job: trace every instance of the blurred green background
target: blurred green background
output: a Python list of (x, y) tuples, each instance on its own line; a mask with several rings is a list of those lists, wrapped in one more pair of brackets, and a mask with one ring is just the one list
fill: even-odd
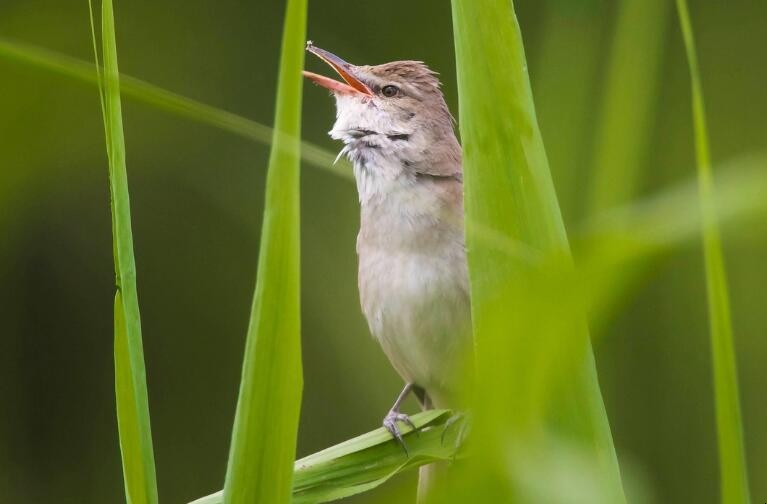
[[(0, 502), (119, 502), (124, 499), (113, 401), (112, 338), (113, 265), (103, 132), (96, 88), (0, 58)], [(185, 502), (222, 488), (256, 262), (268, 148), (126, 99), (124, 110), (139, 287), (160, 498), (167, 503)], [(718, 502), (718, 478), (702, 256), (697, 242), (655, 262), (605, 327), (596, 350), (602, 385), (617, 447), (625, 470), (649, 492), (649, 502)], [(377, 427), (402, 384), (369, 334), (357, 302), (355, 240), (358, 216), (355, 190), (351, 182), (309, 167), (302, 173), (304, 398), (298, 449), (299, 457)], [(283, 2), (185, 1), (116, 3), (119, 61), (123, 72), (199, 100), (269, 124), (272, 119)], [(591, 174), (604, 133), (602, 111), (616, 33), (636, 23), (619, 23), (619, 7), (644, 1), (517, 1), (539, 117), (567, 224), (574, 229), (590, 208)], [(767, 64), (767, 2), (690, 2), (698, 40), (715, 162), (767, 149)], [(611, 146), (626, 138), (638, 138), (640, 196), (694, 175), (688, 73), (672, 3), (659, 2), (643, 44), (622, 53), (623, 71), (643, 70), (622, 85), (642, 87), (645, 131), (612, 129)], [(421, 59), (441, 73), (448, 102), (457, 114), (450, 8), (448, 0), (371, 2), (310, 1), (309, 38), (355, 63), (378, 63), (398, 59)], [(725, 234), (752, 491), (756, 503), (767, 497), (767, 401), (763, 399), (767, 373), (767, 320), (763, 290), (767, 282), (767, 223)], [(0, 6), (0, 35), (88, 60), (93, 58), (85, 0), (3, 0)], [(303, 136), (331, 150), (339, 150), (326, 136), (334, 117), (334, 104), (325, 91), (306, 85)], [(353, 502), (364, 503), (415, 483), (412, 475)], [(318, 61), (308, 60), (308, 67), (327, 73)]]

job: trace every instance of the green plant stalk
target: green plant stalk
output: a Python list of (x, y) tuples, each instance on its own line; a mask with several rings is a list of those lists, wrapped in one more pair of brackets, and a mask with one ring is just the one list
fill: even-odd
[(723, 504), (749, 503), (750, 499), (739, 397), (736, 360), (726, 273), (715, 202), (715, 191), (712, 172), (704, 100), (692, 26), (686, 0), (677, 0), (676, 4), (685, 45), (691, 80), (693, 122), (699, 186), (699, 196), (707, 289), (714, 383), (714, 390), (720, 466), (721, 497)]
[[(617, 20), (612, 39), (591, 157), (591, 166), (586, 179), (590, 181), (588, 191), (582, 191), (587, 198), (585, 212), (587, 217), (604, 213), (615, 207), (624, 205), (636, 196), (642, 182), (642, 166), (647, 157), (660, 84), (659, 72), (663, 58), (664, 41), (672, 6), (665, 0), (621, 0), (618, 4)], [(615, 283), (633, 283), (641, 279), (643, 268), (615, 270)], [(593, 339), (607, 320), (596, 320), (590, 311), (590, 325)], [(624, 298), (617, 296), (610, 299), (611, 306), (601, 312), (614, 311), (622, 302)]]
[[(133, 504), (154, 504), (158, 500), (142, 342), (140, 317), (137, 295), (135, 262), (133, 248), (124, 138), (121, 107), (113, 7), (111, 0), (104, 0), (102, 4), (102, 48), (104, 60), (104, 76), (100, 88), (100, 96), (104, 118), (109, 170), (113, 239), (113, 248), (117, 289), (114, 305), (114, 352), (116, 405), (126, 498), (127, 502)], [(95, 28), (92, 23), (92, 35), (96, 51)], [(91, 23), (93, 18), (91, 5)], [(98, 62), (98, 51), (95, 56)]]
[(671, 8), (666, 0), (622, 0), (619, 4), (619, 13), (610, 55), (594, 150), (589, 206), (589, 213), (594, 214), (627, 202), (635, 195), (640, 179), (640, 173), (654, 114), (658, 85), (658, 75), (663, 54), (663, 42)]
[[(120, 88), (122, 95), (153, 107), (200, 123), (209, 125), (261, 144), (270, 145), (273, 137), (273, 131), (270, 127), (230, 112), (194, 100), (133, 77), (122, 74), (120, 78)], [(98, 84), (98, 67), (86, 62), (45, 49), (6, 39), (0, 38), (0, 56), (7, 60), (46, 70), (56, 74), (90, 84)], [(336, 155), (312, 143), (303, 141), (301, 145), (301, 157), (308, 165), (319, 168), (346, 179), (352, 180), (352, 173), (348, 162), (342, 159), (334, 163)]]
[(224, 502), (228, 504), (279, 504), (290, 502), (293, 470), (303, 382), (302, 377), (300, 339), (300, 242), (299, 197), (301, 104), (307, 0), (288, 0), (286, 10), (279, 74), (274, 133), (267, 176), (265, 206), (256, 284), (247, 337), (240, 389), (233, 429), (224, 489)]
[(619, 3), (618, 20), (613, 38), (594, 150), (592, 185), (589, 200), (590, 213), (594, 214), (628, 202), (636, 193), (640, 178), (640, 172), (653, 118), (653, 104), (658, 90), (658, 73), (663, 54), (663, 43), (670, 7), (665, 0), (624, 0)]
[[(534, 257), (553, 258), (561, 273), (561, 283), (573, 281), (568, 244), (534, 108), (521, 34), (512, 3), (506, 0), (452, 0), (460, 109), (460, 125), (464, 151), (466, 233), (479, 390), (476, 433), (485, 462), (496, 467), (484, 473), (505, 471), (508, 446), (520, 446), (540, 435), (541, 421), (584, 448), (599, 467), (603, 493), (616, 502), (624, 501), (618, 466), (589, 344), (584, 312), (556, 305), (557, 291), (542, 289), (546, 285), (554, 287), (545, 269), (539, 268)], [(486, 240), (488, 230), (529, 249), (533, 258), (510, 255)], [(486, 495), (495, 500), (518, 498), (518, 488), (502, 489), (506, 482), (485, 480), (474, 487), (488, 491), (496, 483), (497, 492)], [(567, 315), (568, 323), (542, 332), (534, 320), (558, 315)], [(557, 401), (543, 408), (543, 397), (556, 390)], [(566, 375), (558, 376), (557, 359), (568, 362)], [(545, 355), (550, 349), (557, 349), (558, 355)], [(547, 380), (557, 374), (556, 384)], [(536, 308), (535, 312), (524, 309), (527, 305)]]
[(543, 2), (543, 20), (536, 60), (530, 63), (531, 72), (537, 77), (532, 81), (534, 94), (537, 98), (536, 110), (544, 137), (550, 135), (558, 140), (547, 145), (547, 154), (556, 188), (560, 207), (566, 223), (576, 222), (580, 213), (581, 188), (589, 153), (590, 126), (593, 122), (593, 90), (597, 87), (599, 62), (602, 51), (604, 23), (591, 13), (589, 7), (567, 8), (556, 2)]

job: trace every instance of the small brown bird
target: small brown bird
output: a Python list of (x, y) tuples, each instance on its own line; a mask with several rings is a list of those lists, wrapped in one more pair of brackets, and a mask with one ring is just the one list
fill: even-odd
[(454, 133), (454, 121), (445, 102), (436, 73), (419, 61), (397, 61), (374, 66), (355, 66), (309, 42), (306, 49), (327, 63), (343, 78), (344, 83), (310, 72), (304, 72), (305, 76), (334, 94), (337, 107), (337, 119), (329, 135), (345, 144), (339, 156), (346, 155), (353, 164), (361, 209), (361, 223), (357, 243), (361, 305), (370, 330), (406, 384), (382, 424), (398, 439), (402, 440), (398, 422), (412, 425), (408, 416), (399, 411), (402, 402), (412, 390), (424, 408), (458, 408), (460, 381), (471, 358), (470, 300), (463, 226), (461, 147)]

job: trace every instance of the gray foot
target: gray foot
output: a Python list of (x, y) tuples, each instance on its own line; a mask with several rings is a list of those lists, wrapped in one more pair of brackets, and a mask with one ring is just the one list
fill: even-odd
[(407, 456), (409, 456), (408, 450), (399, 427), (398, 422), (401, 422), (411, 427), (414, 431), (418, 432), (415, 425), (411, 420), (408, 415), (392, 410), (386, 416), (383, 421), (383, 425), (386, 429), (400, 444), (403, 448)]

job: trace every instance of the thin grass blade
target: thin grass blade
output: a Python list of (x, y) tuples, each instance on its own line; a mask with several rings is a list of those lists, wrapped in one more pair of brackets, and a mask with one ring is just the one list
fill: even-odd
[(115, 296), (114, 309), (114, 347), (115, 387), (120, 447), (122, 457), (126, 503), (157, 503), (157, 495), (154, 460), (151, 444), (147, 447), (147, 442), (151, 443), (151, 435), (148, 412), (140, 402), (141, 395), (146, 396), (146, 386), (145, 381), (134, 379), (131, 359), (136, 352), (131, 346), (125, 312), (125, 303), (119, 290)]
[[(130, 212), (124, 135), (123, 130), (113, 6), (111, 0), (103, 0), (101, 14), (101, 27), (104, 74), (103, 78), (99, 75), (99, 89), (103, 111), (108, 154), (113, 234), (113, 248), (117, 287), (114, 310), (114, 353), (116, 405), (126, 499), (131, 504), (154, 504), (158, 500), (142, 342), (141, 327), (136, 284), (136, 274)], [(95, 27), (91, 27), (96, 51)]]
[(265, 206), (256, 285), (247, 337), (239, 396), (234, 423), (224, 490), (224, 503), (277, 504), (290, 502), (294, 460), (303, 381), (302, 376), (300, 340), (300, 258), (299, 184), (302, 78), (307, 0), (289, 0), (286, 9), (279, 74), (274, 133), (267, 177)]
[(612, 43), (595, 144), (589, 204), (590, 213), (596, 213), (627, 202), (635, 195), (641, 176), (640, 169), (647, 150), (647, 142), (650, 136), (659, 81), (658, 76), (663, 54), (663, 42), (672, 6), (665, 0), (622, 0), (619, 4), (618, 18)]
[[(120, 88), (123, 96), (146, 104), (157, 109), (229, 132), (252, 141), (266, 145), (271, 144), (273, 131), (270, 127), (228, 111), (220, 109), (180, 95), (128, 75), (122, 74), (120, 78)], [(98, 84), (97, 66), (56, 52), (0, 37), (0, 58), (37, 68), (82, 82), (92, 84)], [(334, 163), (337, 155), (312, 143), (303, 141), (301, 145), (302, 159), (310, 166), (321, 169), (351, 181), (352, 173), (348, 162), (342, 159)]]
[(600, 8), (599, 4), (593, 2), (577, 8), (564, 8), (561, 2), (541, 2), (543, 16), (535, 61), (530, 61), (530, 68), (535, 77), (532, 82), (534, 94), (538, 98), (536, 109), (543, 136), (553, 136), (557, 140), (547, 145), (547, 154), (556, 188), (560, 207), (566, 223), (575, 222), (580, 214), (581, 188), (589, 153), (589, 141), (592, 136), (594, 90), (598, 83), (600, 57), (603, 49), (604, 22), (593, 12)]
[[(616, 299), (628, 298), (635, 287), (641, 283), (645, 269), (671, 251), (699, 239), (702, 224), (699, 203), (698, 181), (694, 178), (652, 195), (595, 216), (580, 226), (575, 236), (574, 245), (581, 284), (588, 286), (590, 303), (589, 314), (592, 326), (604, 324), (617, 304)], [(753, 231), (767, 214), (767, 156), (762, 154), (737, 158), (717, 166), (717, 190), (715, 196), (718, 221), (722, 228), (726, 226), (732, 239), (753, 237)], [(595, 337), (603, 336), (596, 330)]]
[(715, 189), (712, 171), (704, 101), (692, 26), (686, 0), (677, 0), (676, 4), (685, 45), (691, 79), (693, 120), (698, 179), (709, 315), (719, 453), (721, 488), (721, 502), (730, 504), (750, 502), (738, 384), (736, 359), (727, 280), (715, 201)]

